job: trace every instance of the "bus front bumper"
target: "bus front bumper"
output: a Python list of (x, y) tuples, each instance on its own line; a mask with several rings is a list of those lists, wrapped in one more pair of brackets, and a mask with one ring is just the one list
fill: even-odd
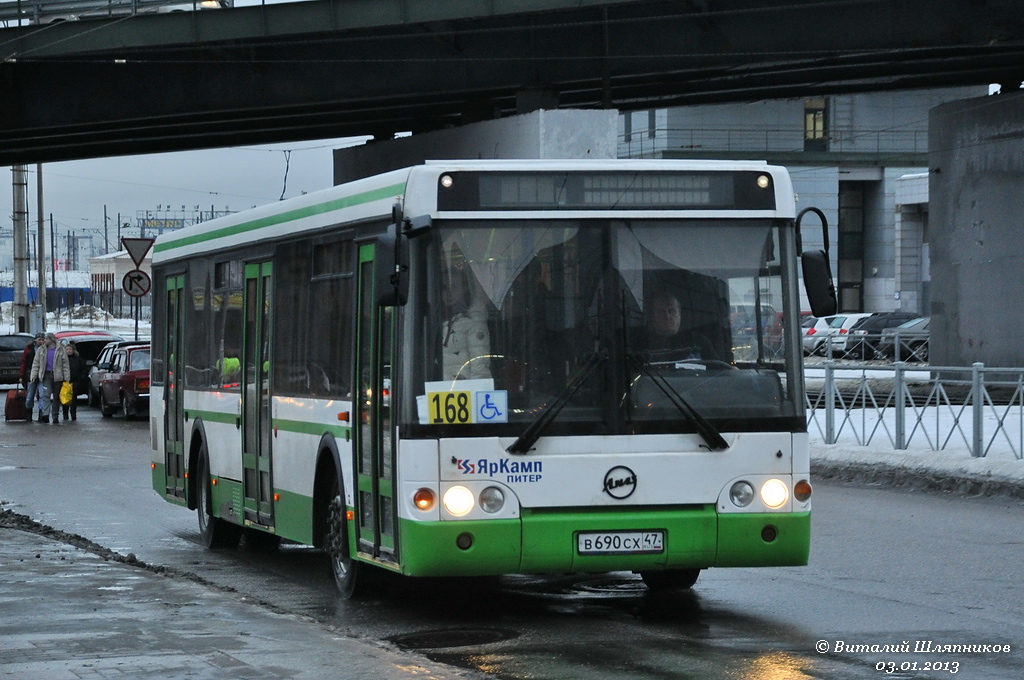
[[(476, 576), (521, 573), (556, 573), (628, 571), (718, 567), (797, 566), (807, 564), (810, 538), (810, 513), (751, 513), (717, 514), (713, 505), (675, 509), (639, 509), (625, 513), (554, 511), (534, 512), (524, 511), (522, 518), (484, 521), (403, 522), (401, 529), (401, 571), (410, 576)], [(637, 530), (663, 532), (663, 550), (650, 554), (580, 554), (577, 537), (580, 532), (629, 532)]]

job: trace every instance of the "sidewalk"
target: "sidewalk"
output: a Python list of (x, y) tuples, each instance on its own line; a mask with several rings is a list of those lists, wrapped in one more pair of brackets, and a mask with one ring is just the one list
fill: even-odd
[(432, 663), (421, 656), (394, 651), (374, 642), (345, 637), (312, 620), (277, 613), (233, 595), (184, 578), (173, 578), (126, 558), (113, 559), (42, 534), (13, 527), (26, 519), (0, 510), (0, 666), (0, 676), (21, 679), (78, 680), (85, 678), (191, 678), (197, 680), (265, 680), (330, 678), (340, 680), (447, 680), (483, 678), (482, 674)]
[(812, 483), (816, 479), (833, 479), (861, 484), (900, 486), (946, 492), (967, 496), (996, 495), (1024, 498), (1024, 461), (1004, 456), (972, 458), (965, 448), (944, 451), (916, 450), (903, 451), (883, 450), (847, 444), (826, 445), (812, 437), (810, 444)]

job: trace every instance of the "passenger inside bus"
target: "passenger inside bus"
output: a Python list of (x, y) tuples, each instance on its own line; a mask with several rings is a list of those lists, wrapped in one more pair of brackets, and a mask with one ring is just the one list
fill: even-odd
[(218, 364), (217, 368), (220, 374), (220, 381), (223, 386), (236, 385), (240, 379), (240, 361), (237, 350), (232, 348), (226, 348), (224, 352), (224, 357), (218, 360)]

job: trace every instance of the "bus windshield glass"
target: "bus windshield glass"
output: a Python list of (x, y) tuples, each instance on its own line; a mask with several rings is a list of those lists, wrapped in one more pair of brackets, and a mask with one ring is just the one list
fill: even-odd
[(537, 419), (556, 410), (543, 435), (695, 432), (693, 420), (680, 413), (685, 404), (721, 431), (784, 431), (802, 428), (803, 401), (784, 337), (787, 312), (784, 308), (794, 276), (782, 251), (789, 234), (771, 220), (686, 219), (638, 219), (437, 221), (429, 234), (412, 240), (411, 291), (404, 322), (403, 422), (411, 436), (517, 436)]

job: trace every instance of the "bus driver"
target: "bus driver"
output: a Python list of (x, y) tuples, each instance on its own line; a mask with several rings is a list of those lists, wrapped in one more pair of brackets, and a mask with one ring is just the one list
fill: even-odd
[(718, 360), (719, 358), (710, 341), (705, 335), (691, 328), (682, 328), (682, 313), (680, 304), (677, 298), (666, 291), (658, 291), (650, 300), (646, 308), (646, 326), (643, 341), (639, 346), (655, 355), (668, 354), (673, 360), (692, 359)]

